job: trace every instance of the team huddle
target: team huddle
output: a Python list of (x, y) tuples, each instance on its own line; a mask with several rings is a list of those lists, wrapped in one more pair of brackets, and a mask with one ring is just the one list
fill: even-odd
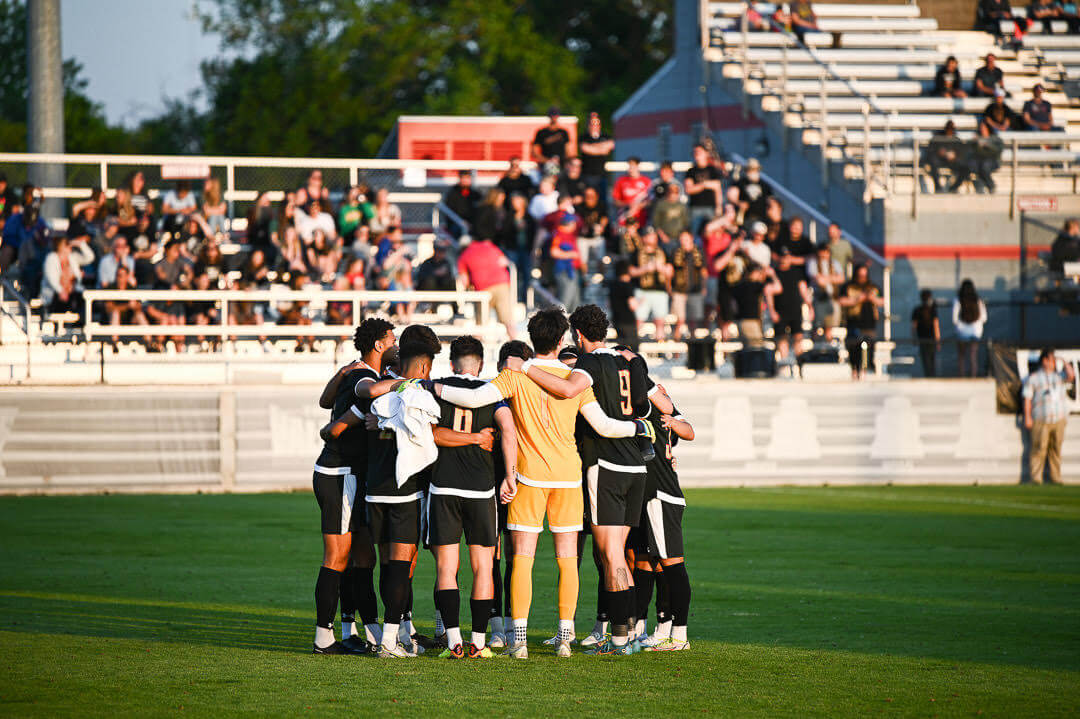
[[(675, 408), (666, 392), (649, 377), (645, 360), (623, 347), (607, 348), (608, 318), (598, 306), (585, 304), (568, 317), (558, 308), (540, 310), (528, 321), (530, 344), (510, 340), (498, 350), (499, 374), (490, 382), (481, 380), (485, 350), (478, 339), (465, 335), (450, 343), (451, 376), (431, 379), (432, 364), (443, 346), (429, 327), (412, 324), (395, 337), (393, 324), (378, 318), (365, 319), (353, 338), (361, 357), (337, 371), (324, 389), (319, 405), (332, 411), (332, 419), (320, 432), (325, 444), (314, 468), (313, 488), (321, 511), (324, 556), (316, 584), (315, 654), (371, 654), (386, 658), (408, 658), (439, 647), (439, 658), (489, 658), (502, 648), (509, 657), (528, 658), (527, 629), (532, 599), (532, 568), (545, 517), (553, 538), (558, 571), (558, 629), (549, 641), (558, 657), (569, 657), (574, 643), (580, 565), (587, 536), (593, 537), (592, 553), (599, 575), (596, 625), (580, 643), (586, 653), (621, 656), (641, 651), (686, 651), (690, 587), (683, 556), (682, 517), (685, 506), (671, 450), (676, 441), (694, 439), (693, 427)], [(420, 635), (412, 624), (413, 574), (421, 545), (434, 555), (435, 638)], [(457, 578), (462, 534), (473, 573), (470, 637), (462, 639)], [(656, 627), (650, 636), (645, 621), (656, 588)], [(333, 625), (340, 602), (341, 640), (336, 639)], [(559, 348), (569, 330), (574, 344)], [(383, 603), (383, 623), (378, 622), (378, 599)]]

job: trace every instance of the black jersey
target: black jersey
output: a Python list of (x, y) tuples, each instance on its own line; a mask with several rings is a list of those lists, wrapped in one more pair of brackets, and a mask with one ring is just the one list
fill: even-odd
[[(636, 415), (635, 409), (643, 410), (647, 403), (648, 381), (644, 363), (632, 363), (615, 351), (604, 347), (583, 355), (578, 358), (573, 371), (586, 374), (592, 381), (592, 388), (599, 405), (608, 416), (617, 420), (632, 420)], [(594, 464), (599, 459), (615, 465), (638, 467), (644, 464), (635, 438), (603, 438), (586, 424), (582, 437), (582, 457), (585, 468)]]
[[(398, 487), (396, 478), (397, 445), (394, 429), (380, 429), (367, 432), (367, 447), (366, 500), (370, 502), (399, 502), (421, 497), (426, 490), (430, 477), (430, 466), (409, 478), (402, 486)], [(382, 379), (401, 379), (396, 375), (389, 372), (383, 375)]]
[[(680, 500), (683, 496), (674, 465), (672, 449), (679, 439), (675, 433), (663, 427), (661, 421), (662, 413), (653, 405), (647, 419), (654, 427), (656, 437), (654, 441), (655, 459), (647, 464), (646, 499), (659, 498), (664, 501)], [(673, 408), (672, 416), (677, 419), (682, 419), (677, 409)]]
[[(433, 467), (431, 480), (432, 492), (480, 498), (494, 495), (496, 481), (493, 453), (476, 445), (459, 447), (440, 447), (438, 457)], [(473, 409), (462, 408), (439, 398), (438, 403), (441, 409), (441, 415), (437, 426), (467, 433), (479, 432), (487, 428), (496, 428), (494, 415), (499, 406), (507, 406), (504, 401)], [(453, 375), (436, 381), (444, 385), (472, 389), (488, 383), (471, 376)]]
[[(322, 467), (337, 467), (350, 466), (362, 470), (366, 469), (368, 434), (362, 422), (360, 425), (352, 427), (343, 432), (340, 437), (326, 442), (317, 462)], [(370, 401), (357, 401), (354, 388), (361, 381), (378, 381), (379, 375), (367, 366), (350, 371), (341, 384), (331, 412), (331, 420), (341, 417), (355, 405), (360, 413), (366, 413), (370, 405)]]

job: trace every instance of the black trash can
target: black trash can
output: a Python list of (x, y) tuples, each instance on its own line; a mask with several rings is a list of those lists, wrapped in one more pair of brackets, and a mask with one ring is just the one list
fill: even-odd
[(716, 341), (712, 336), (703, 338), (687, 340), (687, 368), (694, 371), (700, 372), (704, 371), (709, 372), (715, 371), (715, 349)]

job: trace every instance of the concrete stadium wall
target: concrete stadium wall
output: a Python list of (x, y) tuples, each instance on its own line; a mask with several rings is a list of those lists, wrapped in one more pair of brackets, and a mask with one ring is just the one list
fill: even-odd
[[(695, 423), (697, 440), (676, 447), (682, 483), (693, 487), (908, 483), (915, 484), (1016, 483), (1023, 474), (1024, 442), (1016, 418), (995, 413), (992, 381), (900, 381), (858, 384), (775, 381), (727, 381), (711, 379), (666, 382), (681, 412)], [(0, 390), (0, 493), (162, 492), (307, 490), (310, 486), (311, 468), (321, 448), (316, 432), (329, 416), (315, 404), (321, 386), (280, 386), (47, 388)], [(1065, 445), (1065, 476), (1080, 481), (1080, 421), (1073, 421)]]

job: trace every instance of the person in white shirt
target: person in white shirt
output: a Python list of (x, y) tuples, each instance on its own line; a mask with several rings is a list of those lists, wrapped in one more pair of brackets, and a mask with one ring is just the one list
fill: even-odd
[(126, 267), (133, 277), (135, 269), (135, 262), (131, 255), (127, 238), (122, 235), (116, 235), (113, 240), (110, 253), (101, 258), (99, 263), (97, 275), (99, 287), (107, 287), (115, 282), (118, 267), (122, 266)]
[(44, 260), (41, 299), (50, 312), (82, 312), (83, 308), (81, 297), (83, 289), (82, 282), (82, 266), (93, 263), (95, 255), (84, 240), (71, 240), (63, 235), (55, 239), (54, 251), (48, 254)]
[(977, 373), (978, 346), (983, 336), (984, 326), (987, 320), (987, 312), (985, 304), (979, 297), (972, 280), (966, 278), (961, 284), (952, 308), (952, 318), (958, 341), (958, 361), (960, 377), (975, 377)]
[(741, 251), (754, 263), (763, 267), (767, 267), (771, 266), (772, 257), (770, 248), (765, 240), (768, 229), (764, 222), (758, 221), (751, 226), (751, 237), (750, 242), (743, 242)]
[(1066, 393), (1068, 386), (1076, 381), (1071, 363), (1065, 362), (1063, 371), (1057, 371), (1055, 354), (1053, 348), (1045, 348), (1040, 355), (1040, 368), (1028, 377), (1023, 386), (1024, 410), (1024, 425), (1030, 432), (1031, 446), (1029, 456), (1030, 481), (1036, 485), (1043, 481), (1044, 465), (1049, 471), (1048, 484), (1062, 484), (1061, 473), (1061, 451), (1068, 412)]
[(319, 200), (312, 200), (306, 208), (296, 207), (294, 217), (294, 225), (298, 233), (305, 243), (309, 244), (313, 241), (316, 231), (321, 231), (327, 240), (333, 240), (336, 236), (336, 227), (332, 215), (323, 210)]

